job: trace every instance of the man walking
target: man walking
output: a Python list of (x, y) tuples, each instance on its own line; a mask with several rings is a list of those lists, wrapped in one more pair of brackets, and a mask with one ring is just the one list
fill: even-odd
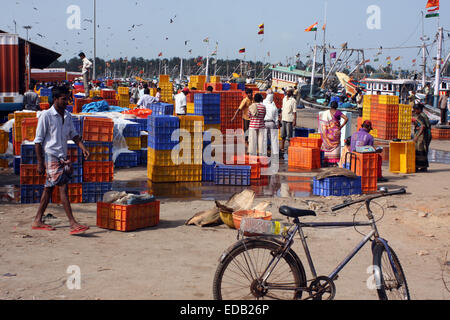
[[(250, 126), (249, 108), (253, 103), (253, 91), (250, 89), (246, 89), (246, 95), (247, 95), (242, 101), (239, 107), (236, 111), (232, 119), (231, 118), (231, 122), (233, 122), (237, 116), (239, 112), (242, 112), (243, 126), (245, 135), (248, 131)], [(248, 145), (248, 137), (246, 134), (246, 142)]]
[(68, 194), (68, 186), (73, 170), (70, 160), (67, 159), (67, 141), (72, 140), (76, 143), (83, 153), (86, 161), (90, 154), (83, 144), (79, 135), (74, 126), (71, 114), (65, 109), (68, 103), (69, 93), (67, 87), (58, 87), (53, 90), (54, 105), (51, 109), (43, 112), (39, 118), (35, 140), (35, 151), (37, 156), (38, 168), (38, 173), (41, 175), (47, 174), (45, 186), (38, 211), (32, 226), (32, 230), (39, 230), (54, 231), (55, 229), (51, 226), (46, 225), (41, 221), (49, 202), (55, 186), (59, 187), (61, 201), (69, 220), (71, 230), (70, 234), (73, 235), (83, 233), (90, 228), (77, 223), (73, 216)]
[(186, 115), (187, 111), (187, 95), (188, 95), (190, 91), (188, 88), (184, 88), (181, 93), (177, 94), (175, 97), (175, 111), (177, 115), (181, 116)]
[(293, 88), (289, 88), (286, 93), (286, 95), (283, 100), (282, 113), (282, 118), (281, 135), (282, 141), (280, 153), (280, 157), (284, 152), (286, 139), (288, 143), (293, 136), (293, 131), (296, 126), (296, 122), (297, 116), (296, 112), (297, 110), (296, 100), (293, 96), (294, 90)]
[(85, 93), (85, 97), (88, 98), (89, 96), (90, 91), (89, 86), (89, 72), (93, 65), (91, 61), (90, 60), (86, 58), (85, 54), (82, 51), (79, 55), (79, 56), (82, 60), (83, 64), (82, 69), (83, 82)]

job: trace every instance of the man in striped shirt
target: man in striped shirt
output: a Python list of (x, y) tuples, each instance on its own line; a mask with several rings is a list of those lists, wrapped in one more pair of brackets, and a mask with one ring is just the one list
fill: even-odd
[(263, 96), (260, 94), (256, 94), (254, 98), (255, 103), (249, 107), (249, 117), (250, 121), (249, 130), (249, 154), (255, 156), (264, 154), (264, 149), (263, 151), (264, 143), (264, 137), (266, 133), (265, 126), (265, 121), (266, 109), (263, 103)]

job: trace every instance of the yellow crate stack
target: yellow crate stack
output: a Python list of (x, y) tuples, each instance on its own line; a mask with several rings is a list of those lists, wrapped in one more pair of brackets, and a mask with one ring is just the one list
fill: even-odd
[(14, 123), (13, 127), (14, 141), (16, 143), (22, 143), (22, 120), (26, 118), (36, 118), (38, 113), (34, 112), (15, 112), (14, 115)]
[(198, 90), (203, 90), (206, 80), (206, 76), (204, 75), (195, 75), (191, 76), (190, 77), (190, 81), (188, 85), (189, 88), (195, 88)]
[(399, 113), (398, 134), (398, 139), (404, 140), (408, 140), (411, 139), (412, 129), (411, 130), (412, 118), (412, 108), (410, 105), (406, 105), (400, 104), (399, 107)]
[(193, 103), (187, 103), (187, 114), (189, 114), (193, 115), (195, 112), (195, 104)]
[(170, 82), (170, 76), (168, 75), (160, 75), (159, 77), (159, 81), (160, 85), (162, 83), (166, 83)]
[(118, 87), (118, 95), (116, 96), (117, 98), (119, 107), (125, 108), (129, 108), (130, 104), (130, 102), (129, 89), (126, 87)]
[(147, 175), (149, 180), (156, 183), (165, 182), (177, 182), (177, 171), (178, 167), (175, 163), (172, 156), (172, 150), (155, 150), (151, 148), (148, 148), (147, 169)]
[(210, 79), (210, 83), (221, 83), (221, 79), (220, 76), (211, 76)]
[(150, 95), (154, 97), (156, 96), (157, 92), (157, 88), (149, 88), (150, 90)]
[[(177, 176), (178, 182), (189, 182), (202, 181), (202, 163), (203, 143), (204, 121), (204, 116), (180, 116), (180, 151), (176, 160), (178, 165), (177, 172)], [(184, 136), (187, 132), (189, 135), (185, 141)]]
[(125, 139), (128, 147), (130, 151), (137, 151), (141, 150), (141, 137), (126, 137)]
[(167, 103), (172, 104), (174, 103), (173, 96), (173, 84), (170, 82), (162, 82), (164, 83), (159, 83), (159, 87), (161, 88), (161, 101)]
[(372, 96), (370, 95), (365, 95), (363, 99), (363, 110), (362, 117), (363, 122), (367, 120), (371, 120), (371, 112)]
[(50, 97), (46, 96), (41, 96), (39, 97), (40, 103), (49, 103), (49, 99), (48, 98)]
[(316, 139), (321, 139), (322, 137), (323, 136), (319, 133), (309, 133), (309, 138)]

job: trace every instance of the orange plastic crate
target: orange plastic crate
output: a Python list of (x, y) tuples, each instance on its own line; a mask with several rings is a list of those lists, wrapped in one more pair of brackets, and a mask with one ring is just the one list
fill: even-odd
[(8, 147), (9, 137), (9, 133), (5, 131), (1, 130), (0, 131), (0, 154), (6, 153)]
[(101, 228), (125, 232), (151, 227), (158, 225), (160, 220), (160, 201), (156, 201), (150, 203), (134, 205), (121, 205), (102, 203), (101, 202), (97, 204), (97, 226)]
[(288, 163), (289, 167), (305, 169), (317, 169), (321, 168), (321, 164), (320, 149), (318, 148), (293, 147), (292, 147), (289, 147), (288, 156)]
[(110, 99), (114, 100), (116, 97), (116, 92), (113, 90), (101, 90), (101, 97), (105, 99)]
[(353, 153), (357, 158), (353, 157), (351, 165), (351, 171), (355, 172), (357, 175), (362, 177), (362, 192), (365, 193), (376, 192), (377, 190), (378, 171), (379, 159), (379, 155), (376, 153)]
[(112, 119), (88, 117), (85, 117), (83, 125), (83, 140), (91, 142), (113, 142), (113, 135), (114, 123)]
[(260, 157), (256, 156), (253, 156), (245, 155), (245, 157), (241, 156), (235, 156), (234, 159), (233, 165), (241, 165), (246, 166), (250, 165), (251, 167), (251, 180), (260, 179), (261, 177), (261, 170), (262, 166)]
[(450, 140), (450, 129), (445, 129), (433, 127), (431, 131), (432, 137), (432, 139), (437, 140)]
[(33, 142), (35, 139), (36, 131), (38, 123), (38, 118), (26, 118), (22, 120), (21, 129), (22, 141), (28, 141)]
[(42, 111), (50, 109), (50, 104), (48, 103), (40, 103), (40, 110), (42, 110)]
[[(70, 203), (82, 203), (82, 184), (68, 184), (68, 191), (69, 199)], [(52, 197), (52, 203), (61, 204), (60, 189), (58, 186), (53, 190)]]
[(30, 165), (22, 164), (20, 167), (20, 184), (23, 185), (44, 185), (46, 180), (46, 175), (43, 176), (38, 174), (37, 167), (38, 169), (38, 165)]
[(83, 182), (113, 182), (114, 170), (114, 162), (103, 162), (85, 161), (83, 167)]
[(322, 139), (314, 138), (299, 137), (295, 137), (290, 140), (290, 146), (295, 147), (315, 148), (319, 148), (320, 149), (322, 145)]
[(91, 103), (95, 100), (91, 99), (74, 99), (74, 102), (73, 113), (81, 113), (82, 111), (83, 106), (87, 104)]

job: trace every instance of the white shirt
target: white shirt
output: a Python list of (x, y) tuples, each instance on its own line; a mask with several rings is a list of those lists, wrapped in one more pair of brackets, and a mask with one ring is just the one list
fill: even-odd
[(145, 95), (138, 101), (137, 105), (140, 106), (142, 106), (148, 109), (150, 109), (152, 104), (157, 102), (155, 98), (150, 95)]
[(64, 124), (61, 115), (57, 112), (54, 106), (51, 108), (41, 113), (38, 122), (34, 144), (41, 143), (45, 154), (49, 154), (58, 158), (67, 158), (67, 141), (72, 140), (79, 135), (74, 126), (71, 114), (67, 111), (65, 111), (64, 118)]
[(293, 97), (288, 98), (290, 97), (285, 96), (283, 100), (282, 115), (282, 121), (289, 122), (294, 122), (295, 117), (297, 108), (296, 104), (296, 99)]
[(93, 65), (91, 61), (85, 57), (82, 61), (83, 61), (82, 74), (86, 74), (88, 71), (92, 66)]
[(187, 99), (186, 95), (182, 92), (175, 96), (175, 113), (178, 114), (186, 114)]
[(278, 124), (278, 109), (275, 104), (274, 102), (270, 102), (266, 100), (265, 99), (263, 103), (266, 108), (266, 115), (264, 119), (264, 121), (272, 121), (276, 124)]

